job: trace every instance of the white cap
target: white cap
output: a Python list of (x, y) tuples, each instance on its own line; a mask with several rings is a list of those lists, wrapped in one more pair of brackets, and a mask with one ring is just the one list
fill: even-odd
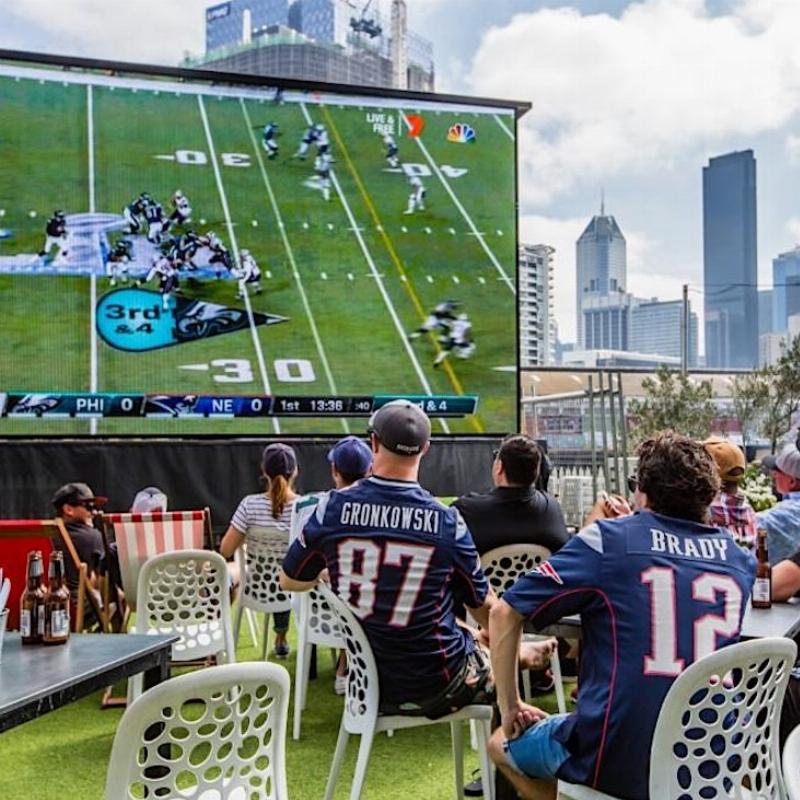
[(167, 505), (168, 501), (165, 493), (157, 487), (147, 487), (136, 494), (131, 509), (131, 513), (148, 513), (161, 511), (163, 512), (167, 511)]

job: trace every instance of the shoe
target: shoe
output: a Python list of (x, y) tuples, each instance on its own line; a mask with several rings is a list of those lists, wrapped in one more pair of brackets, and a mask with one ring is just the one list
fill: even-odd
[(288, 642), (283, 642), (279, 643), (276, 643), (273, 653), (276, 658), (282, 659), (286, 659), (289, 655), (291, 651), (290, 646)]
[(335, 677), (334, 687), (334, 691), (336, 695), (343, 695), (346, 693), (347, 679), (347, 675), (341, 675), (337, 674)]
[(473, 780), (466, 784), (463, 791), (464, 795), (468, 797), (482, 797), (484, 793), (483, 790), (480, 770), (473, 770)]

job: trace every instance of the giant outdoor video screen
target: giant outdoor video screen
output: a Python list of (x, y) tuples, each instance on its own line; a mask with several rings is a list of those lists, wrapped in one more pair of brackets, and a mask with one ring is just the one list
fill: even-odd
[(142, 74), (133, 68), (107, 70), (0, 60), (0, 435), (331, 434), (362, 431), (369, 411), (391, 396), (412, 396), (446, 415), (433, 425), (436, 433), (503, 433), (517, 428), (517, 378), (515, 109), (510, 105), (359, 95), (254, 85), (224, 77), (213, 83), (189, 73)]

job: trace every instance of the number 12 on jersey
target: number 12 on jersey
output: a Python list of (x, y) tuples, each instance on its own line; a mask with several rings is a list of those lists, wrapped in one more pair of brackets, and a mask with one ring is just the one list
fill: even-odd
[[(385, 566), (402, 568), (401, 578), (397, 581), (397, 592), (388, 622), (392, 627), (404, 627), (408, 624), (434, 552), (435, 548), (402, 542), (387, 542), (384, 549), (369, 540), (347, 539), (338, 544), (339, 578), (339, 596), (349, 599), (350, 609), (362, 620), (374, 613), (376, 598), (376, 587), (381, 570)], [(353, 590), (358, 598), (353, 602)]]
[[(686, 661), (678, 656), (678, 635), (679, 631), (675, 577), (675, 570), (671, 567), (651, 567), (641, 573), (641, 582), (650, 587), (651, 616), (651, 653), (644, 657), (643, 671), (645, 675), (675, 677), (683, 671)], [(739, 626), (742, 600), (742, 590), (732, 577), (711, 572), (703, 572), (692, 581), (692, 600), (712, 604), (721, 594), (724, 614), (704, 614), (693, 620), (693, 662), (716, 650), (717, 636), (735, 636)]]

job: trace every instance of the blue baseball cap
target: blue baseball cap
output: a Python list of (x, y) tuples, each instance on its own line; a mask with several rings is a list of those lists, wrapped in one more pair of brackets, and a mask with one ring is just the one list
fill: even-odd
[(372, 453), (370, 447), (362, 440), (354, 436), (348, 436), (338, 441), (328, 453), (327, 458), (330, 463), (334, 465), (339, 472), (346, 475), (366, 475), (372, 463)]

